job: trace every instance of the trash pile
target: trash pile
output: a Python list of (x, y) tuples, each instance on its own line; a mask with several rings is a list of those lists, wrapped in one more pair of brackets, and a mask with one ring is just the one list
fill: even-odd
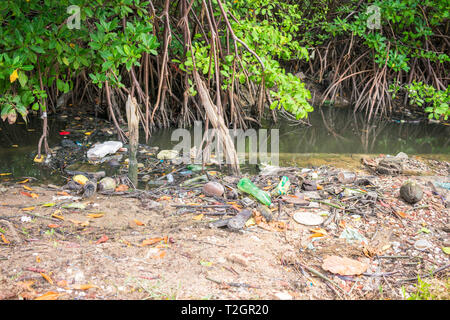
[[(393, 286), (429, 276), (448, 272), (450, 248), (450, 225), (448, 219), (450, 200), (449, 162), (434, 163), (432, 167), (403, 153), (393, 156), (382, 156), (372, 159), (362, 158), (361, 167), (353, 171), (326, 166), (306, 168), (277, 166), (260, 164), (256, 175), (243, 168), (243, 176), (234, 176), (214, 162), (203, 164), (184, 164), (177, 150), (163, 150), (145, 145), (138, 145), (138, 185), (134, 186), (128, 178), (128, 147), (120, 142), (108, 139), (94, 144), (89, 142), (95, 134), (84, 132), (82, 141), (68, 139), (66, 134), (59, 147), (53, 149), (52, 163), (63, 172), (68, 181), (61, 187), (51, 186), (60, 193), (54, 198), (60, 208), (85, 210), (85, 200), (102, 195), (138, 199), (142, 210), (151, 210), (166, 216), (184, 217), (191, 216), (192, 220), (205, 222), (202, 226), (209, 231), (219, 229), (239, 235), (248, 232), (280, 232), (296, 252), (281, 252), (280, 264), (287, 268), (292, 268), (310, 283), (313, 276), (318, 277), (340, 298), (348, 298), (354, 289), (363, 293), (377, 291), (381, 279)], [(191, 150), (191, 159), (195, 157), (195, 150)], [(169, 207), (174, 210), (160, 210)]]

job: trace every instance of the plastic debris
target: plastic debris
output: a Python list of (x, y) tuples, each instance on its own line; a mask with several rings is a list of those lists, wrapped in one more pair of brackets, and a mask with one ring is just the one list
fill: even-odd
[(301, 224), (310, 226), (319, 225), (323, 223), (324, 222), (324, 218), (319, 215), (316, 214), (311, 212), (296, 212), (293, 217), (293, 219), (297, 222)]
[(346, 227), (338, 238), (345, 239), (350, 242), (356, 241), (361, 242), (368, 243), (368, 240), (363, 236), (356, 230), (350, 227)]
[(433, 245), (432, 243), (427, 240), (423, 239), (419, 239), (421, 240), (417, 240), (414, 244), (414, 247), (415, 249), (420, 251), (424, 251), (432, 247)]
[(86, 185), (84, 184), (90, 180), (85, 176), (80, 174), (79, 175), (75, 175), (73, 178), (73, 182), (74, 181), (81, 185)]
[(176, 150), (163, 150), (159, 152), (157, 156), (157, 159), (162, 160), (171, 160), (175, 159), (178, 155), (178, 151)]
[(247, 178), (242, 178), (238, 183), (237, 185), (238, 189), (246, 193), (250, 194), (260, 201), (262, 203), (268, 206), (272, 205), (271, 204), (271, 200), (270, 195), (266, 192), (260, 189), (256, 186)]
[(445, 183), (435, 182), (435, 185), (441, 188), (445, 188), (444, 189), (450, 190), (450, 182)]
[(356, 178), (356, 174), (352, 172), (341, 172), (338, 174), (338, 178), (341, 183), (345, 184), (352, 183)]
[(272, 192), (273, 195), (285, 195), (289, 189), (290, 183), (289, 179), (287, 176), (283, 176), (280, 181), (276, 187)]
[(103, 143), (98, 143), (93, 146), (92, 148), (87, 151), (87, 156), (89, 160), (98, 160), (104, 157), (108, 154), (112, 154), (116, 152), (121, 148), (123, 147), (123, 146), (122, 142), (118, 141), (107, 141)]

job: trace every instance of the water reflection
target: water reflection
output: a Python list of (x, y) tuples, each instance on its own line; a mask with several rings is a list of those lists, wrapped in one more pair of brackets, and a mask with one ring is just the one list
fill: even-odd
[(269, 127), (280, 129), (280, 152), (295, 153), (352, 153), (395, 154), (402, 151), (408, 154), (450, 154), (450, 127), (440, 124), (429, 123), (382, 121), (374, 121), (367, 123), (363, 113), (354, 113), (348, 109), (329, 108), (318, 108), (310, 117), (309, 121), (311, 126), (297, 125), (290, 121), (280, 119), (279, 123)]

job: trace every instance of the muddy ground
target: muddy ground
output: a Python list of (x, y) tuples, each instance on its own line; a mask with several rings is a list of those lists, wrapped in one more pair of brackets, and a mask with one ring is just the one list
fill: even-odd
[[(247, 227), (237, 232), (224, 228), (210, 228), (209, 223), (221, 218), (214, 209), (180, 212), (176, 204), (213, 204), (201, 195), (201, 188), (180, 190), (176, 187), (168, 189), (165, 196), (158, 195), (159, 208), (146, 209), (145, 201), (120, 195), (97, 195), (79, 201), (87, 206), (83, 209), (63, 209), (62, 204), (73, 202), (64, 198), (64, 192), (32, 181), (26, 182), (5, 176), (1, 177), (0, 224), (2, 238), (0, 242), (0, 299), (33, 299), (40, 298), (66, 300), (75, 299), (334, 299), (358, 300), (387, 299), (404, 299), (415, 293), (418, 274), (430, 285), (434, 299), (449, 299), (448, 256), (443, 249), (450, 246), (449, 209), (444, 206), (449, 192), (442, 188), (434, 192), (429, 182), (446, 181), (450, 167), (448, 162), (443, 162), (433, 176), (375, 175), (362, 166), (356, 170), (360, 176), (369, 175), (380, 195), (375, 209), (372, 213), (344, 212), (322, 203), (316, 208), (303, 208), (287, 203), (274, 207), (274, 223), (249, 223)], [(348, 257), (368, 265), (364, 273), (351, 276), (342, 276), (323, 269), (323, 261), (330, 256)], [(293, 214), (299, 212), (326, 212), (334, 218), (325, 226), (319, 226), (327, 232), (318, 236), (311, 229), (294, 221)], [(415, 181), (424, 189), (423, 199), (413, 206), (404, 202), (399, 196), (400, 185), (409, 179)], [(338, 239), (346, 227), (352, 227), (367, 239), (368, 243)], [(428, 240), (432, 245), (423, 251), (415, 249), (414, 244), (421, 239)], [(255, 217), (260, 217), (256, 206), (253, 210)], [(278, 177), (272, 177), (270, 183), (276, 184)]]

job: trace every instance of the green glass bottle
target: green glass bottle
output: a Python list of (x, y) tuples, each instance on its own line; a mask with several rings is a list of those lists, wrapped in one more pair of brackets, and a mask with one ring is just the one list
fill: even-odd
[(238, 189), (253, 196), (263, 204), (269, 206), (271, 205), (271, 199), (270, 195), (266, 192), (260, 189), (256, 186), (247, 178), (242, 178), (238, 183), (237, 185)]

